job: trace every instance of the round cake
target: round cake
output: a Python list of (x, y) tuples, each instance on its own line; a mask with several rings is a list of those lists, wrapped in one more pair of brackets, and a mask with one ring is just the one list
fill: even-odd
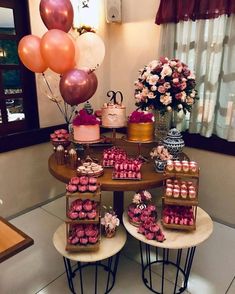
[(82, 110), (80, 110), (78, 115), (74, 118), (73, 123), (73, 136), (75, 141), (82, 142), (87, 142), (98, 141), (100, 138), (100, 120), (95, 117), (97, 116), (88, 114), (83, 108)]
[(154, 130), (154, 126), (153, 122), (143, 123), (134, 123), (128, 122), (127, 131), (127, 139), (131, 141), (144, 142), (151, 141), (153, 140)]
[(102, 108), (102, 124), (104, 127), (108, 127), (113, 128), (122, 127), (126, 125), (126, 107), (122, 104), (105, 103), (103, 107)]
[(152, 141), (154, 136), (154, 121), (153, 114), (142, 111), (134, 111), (130, 116), (128, 121), (127, 128), (127, 138), (129, 141), (144, 142)]

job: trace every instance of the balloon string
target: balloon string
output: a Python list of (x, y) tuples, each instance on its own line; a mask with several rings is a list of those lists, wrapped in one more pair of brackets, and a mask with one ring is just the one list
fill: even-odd
[(58, 102), (54, 97), (54, 95), (50, 86), (48, 82), (44, 73), (42, 73), (44, 80), (53, 98), (53, 100), (51, 101), (55, 102), (59, 110), (62, 114), (63, 115), (65, 120), (68, 125), (70, 121), (69, 119), (68, 121), (67, 115), (63, 110)]

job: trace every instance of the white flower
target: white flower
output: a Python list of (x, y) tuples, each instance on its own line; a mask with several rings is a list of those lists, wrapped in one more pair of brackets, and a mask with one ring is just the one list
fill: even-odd
[(167, 106), (167, 110), (168, 112), (172, 112), (172, 107), (171, 106)]
[(143, 99), (143, 95), (140, 93), (136, 94), (135, 95), (136, 102), (141, 102)]
[(132, 202), (136, 204), (142, 203), (141, 202), (141, 195), (138, 193), (136, 193), (133, 198)]
[(148, 75), (148, 78), (147, 76), (146, 81), (151, 85), (156, 85), (157, 81), (159, 80), (159, 76), (157, 75)]
[(151, 85), (151, 91), (156, 91), (157, 90), (157, 86), (153, 85), (152, 87)]
[(160, 102), (165, 105), (169, 105), (172, 101), (172, 96), (170, 96), (170, 93), (165, 93), (165, 94), (160, 96)]
[(164, 63), (163, 68), (161, 72), (161, 78), (164, 78), (166, 76), (171, 76), (172, 75), (172, 71), (171, 67), (167, 64), (165, 64)]
[(144, 196), (146, 200), (151, 200), (152, 198), (151, 194), (149, 194), (151, 193), (146, 190), (143, 191), (143, 196)]
[(148, 65), (149, 68), (150, 66), (150, 69), (154, 69), (155, 68), (160, 64), (159, 61), (155, 60), (151, 61)]

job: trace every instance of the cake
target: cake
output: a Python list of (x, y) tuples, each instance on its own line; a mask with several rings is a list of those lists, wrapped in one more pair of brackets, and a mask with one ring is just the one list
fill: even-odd
[(134, 111), (130, 116), (128, 120), (127, 129), (127, 138), (129, 141), (144, 142), (152, 141), (153, 140), (154, 132), (154, 119), (153, 114), (143, 111)]
[(74, 118), (73, 123), (73, 132), (74, 140), (80, 142), (87, 142), (98, 141), (100, 138), (100, 121), (95, 115), (89, 114), (88, 114), (86, 110), (82, 109), (83, 110), (80, 110), (78, 115)]
[(122, 127), (126, 125), (126, 107), (122, 104), (115, 104), (111, 102), (109, 103), (104, 103), (103, 107), (102, 108), (102, 125), (105, 127), (113, 128)]

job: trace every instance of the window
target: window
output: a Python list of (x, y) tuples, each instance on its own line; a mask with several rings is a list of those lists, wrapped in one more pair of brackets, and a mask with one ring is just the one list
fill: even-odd
[(15, 0), (0, 0), (0, 136), (1, 138), (8, 135), (31, 130), (39, 127), (39, 123), (37, 107), (37, 98), (35, 88), (35, 81), (34, 74), (25, 68), (21, 63), (19, 59), (17, 50), (20, 39), (25, 35), (30, 34), (28, 8), (27, 0), (23, 0), (19, 1)]

